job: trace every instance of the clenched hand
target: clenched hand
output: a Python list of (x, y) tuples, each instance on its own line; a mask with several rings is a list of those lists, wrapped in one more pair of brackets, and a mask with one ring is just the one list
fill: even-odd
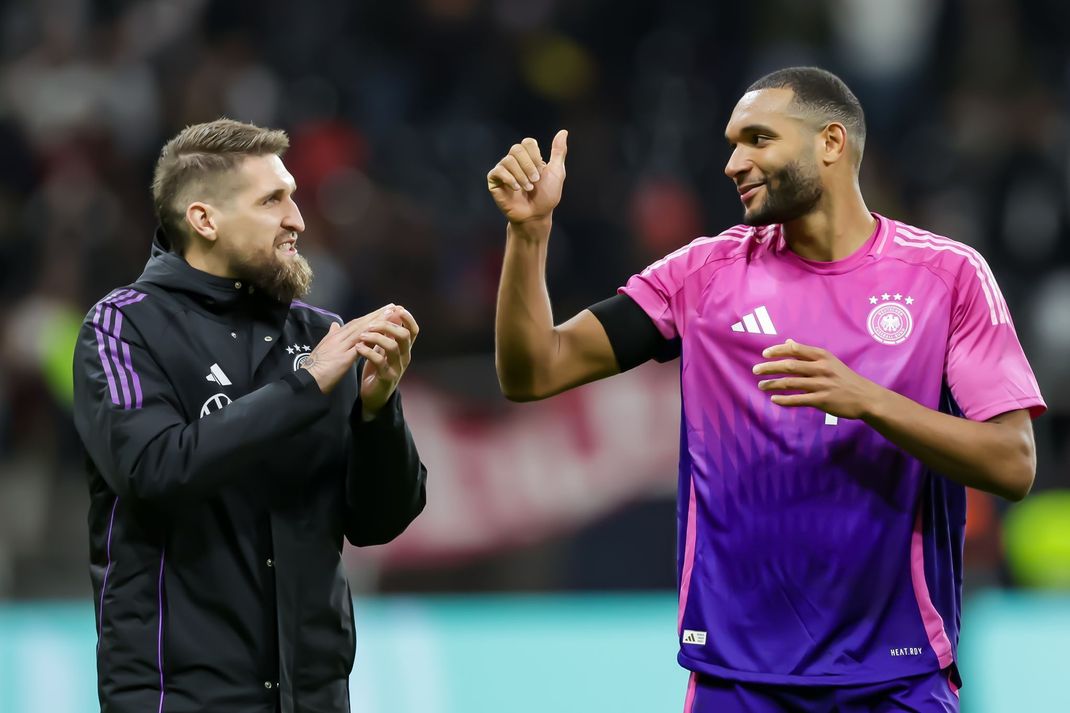
[(400, 305), (390, 309), (378, 319), (372, 321), (359, 336), (359, 341), (356, 345), (357, 352), (366, 359), (361, 378), (360, 391), (364, 420), (371, 420), (391, 397), (411, 360), (411, 348), (419, 332), (419, 327), (412, 315)]
[[(385, 358), (389, 364), (381, 369), (376, 365), (371, 375), (366, 365), (361, 381), (361, 397), (371, 397), (364, 401), (366, 415), (370, 404), (373, 415), (390, 396), (410, 358), (409, 352), (417, 328), (412, 316), (403, 308), (390, 304), (341, 325), (335, 323), (331, 325), (326, 336), (318, 343), (302, 366), (312, 374), (322, 392), (326, 394), (331, 392), (360, 356), (365, 356), (370, 364), (378, 364)], [(400, 356), (404, 348), (404, 359)], [(385, 397), (380, 393), (385, 389)]]

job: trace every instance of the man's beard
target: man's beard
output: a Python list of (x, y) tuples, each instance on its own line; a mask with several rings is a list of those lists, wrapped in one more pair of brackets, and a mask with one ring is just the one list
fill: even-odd
[(307, 295), (310, 290), (313, 278), (313, 272), (307, 260), (299, 254), (287, 259), (281, 259), (273, 254), (268, 258), (244, 259), (236, 265), (237, 271), (244, 279), (279, 302), (288, 304), (297, 298)]
[(794, 161), (768, 176), (765, 185), (765, 201), (753, 211), (745, 211), (744, 224), (755, 226), (786, 223), (804, 216), (814, 208), (823, 195), (823, 188), (816, 171), (805, 171), (801, 161)]

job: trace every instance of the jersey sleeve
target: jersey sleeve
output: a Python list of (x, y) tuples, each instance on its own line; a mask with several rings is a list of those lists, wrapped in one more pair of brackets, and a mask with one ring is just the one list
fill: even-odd
[(109, 486), (119, 496), (154, 501), (181, 499), (208, 494), (234, 479), (248, 474), (253, 466), (275, 444), (325, 414), (329, 408), (329, 399), (323, 395), (306, 369), (237, 399), (223, 408), (189, 423), (184, 417), (175, 389), (121, 304), (103, 302), (90, 311), (80, 331), (74, 357), (74, 422), (91, 460)]
[(965, 416), (972, 420), (983, 421), (1008, 411), (1028, 409), (1034, 419), (1046, 410), (1039, 387), (1017, 336), (1006, 304), (988, 265), (980, 255), (974, 253), (972, 260), (963, 263), (956, 280), (955, 303), (952, 307), (951, 323), (945, 376), (953, 397)]
[(650, 318), (662, 336), (667, 340), (673, 340), (681, 337), (684, 330), (682, 320), (684, 313), (681, 296), (685, 293), (685, 284), (690, 276), (707, 264), (711, 256), (711, 246), (723, 240), (738, 240), (735, 233), (726, 233), (714, 238), (700, 238), (650, 265), (646, 269), (630, 278), (625, 286), (619, 288), (618, 293), (626, 295), (636, 302)]

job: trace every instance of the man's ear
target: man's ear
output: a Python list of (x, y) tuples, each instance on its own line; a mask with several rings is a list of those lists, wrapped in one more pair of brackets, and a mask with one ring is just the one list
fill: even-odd
[(217, 213), (211, 205), (198, 201), (188, 205), (185, 215), (186, 220), (196, 234), (210, 242), (214, 242), (217, 237)]
[(847, 135), (846, 128), (838, 122), (831, 122), (819, 134), (819, 148), (822, 160), (827, 166), (847, 158)]

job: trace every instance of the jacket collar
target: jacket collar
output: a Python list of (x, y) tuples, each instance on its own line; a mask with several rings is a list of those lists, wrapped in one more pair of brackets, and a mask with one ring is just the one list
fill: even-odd
[(215, 276), (192, 267), (179, 255), (168, 250), (169, 242), (159, 227), (154, 236), (150, 257), (138, 281), (158, 286), (170, 292), (182, 293), (198, 304), (215, 313), (228, 312), (244, 304), (251, 306), (255, 305), (278, 309), (282, 309), (286, 306), (269, 297), (244, 280)]

